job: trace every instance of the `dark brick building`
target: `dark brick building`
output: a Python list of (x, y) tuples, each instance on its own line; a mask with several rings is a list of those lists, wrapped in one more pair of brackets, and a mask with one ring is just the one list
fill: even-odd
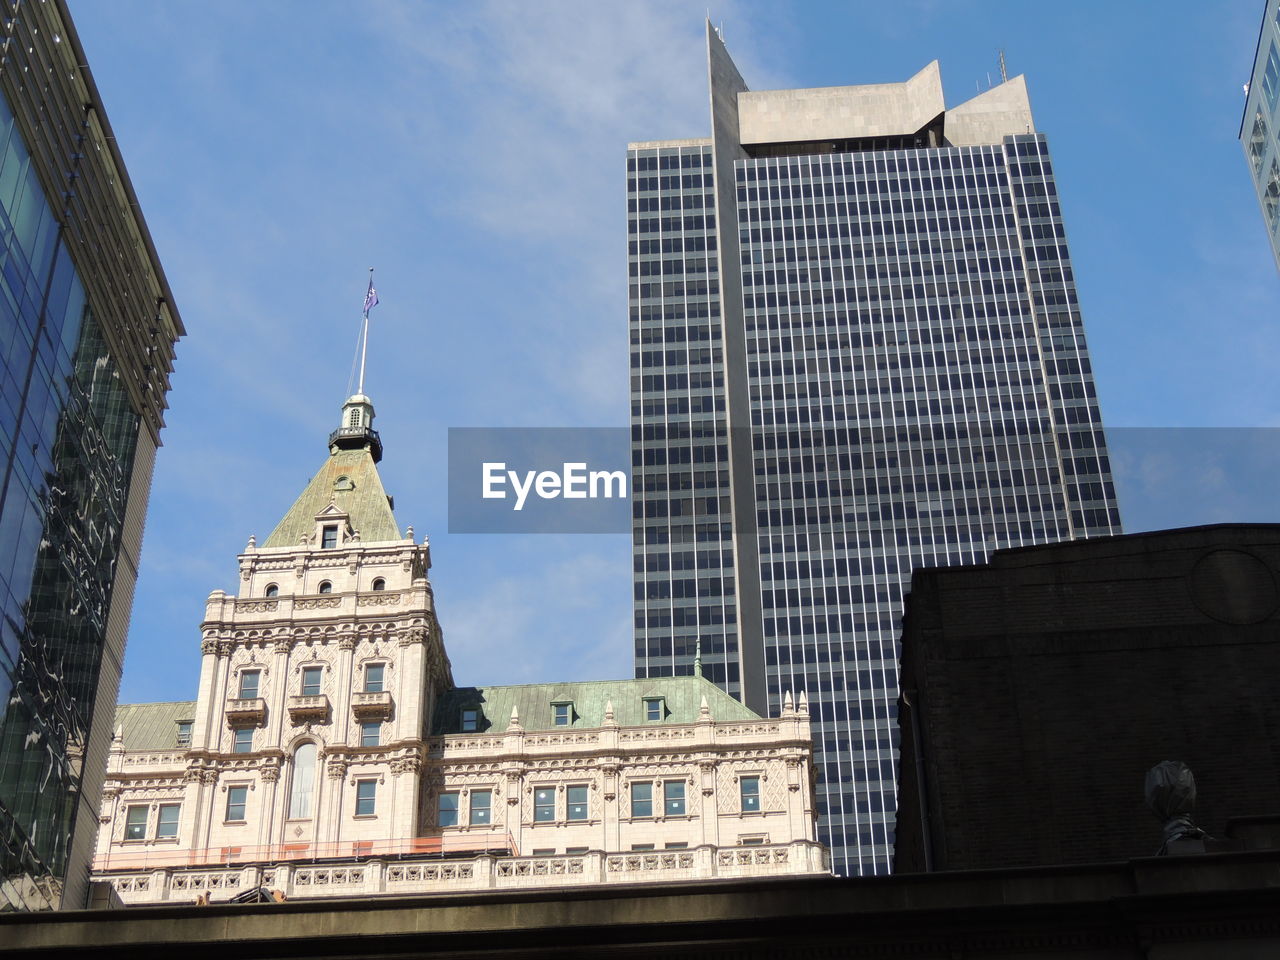
[(1222, 837), (1229, 818), (1277, 813), (1280, 806), (1280, 525), (1218, 525), (997, 551), (988, 564), (916, 571), (904, 621), (900, 714), (903, 737), (895, 872), (1101, 862), (1149, 856), (1161, 845), (1161, 825), (1143, 804), (1144, 773), (1161, 759), (1184, 760), (1196, 775), (1199, 797), (1195, 821), (1210, 833)]

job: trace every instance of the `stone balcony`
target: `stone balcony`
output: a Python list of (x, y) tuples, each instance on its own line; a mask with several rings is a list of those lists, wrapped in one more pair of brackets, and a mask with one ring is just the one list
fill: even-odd
[(380, 692), (355, 692), (352, 697), (352, 711), (355, 717), (360, 720), (385, 720), (390, 718), (393, 708), (392, 695), (387, 691)]
[(327, 722), (330, 712), (330, 705), (327, 695), (307, 695), (289, 696), (287, 706), (288, 714), (291, 722), (295, 725), (310, 722)]
[(814, 841), (797, 841), (789, 844), (727, 847), (703, 846), (689, 849), (623, 853), (590, 852), (577, 855), (520, 856), (487, 856), (447, 859), (428, 857), (352, 858), (342, 862), (253, 863), (241, 866), (158, 866), (152, 869), (104, 869), (97, 863), (93, 879), (109, 881), (126, 904), (193, 902), (197, 894), (208, 891), (216, 903), (258, 886), (282, 890), (290, 900), (335, 897), (369, 897), (627, 883), (666, 883), (693, 880), (830, 874), (827, 850)]
[(239, 727), (264, 724), (266, 717), (266, 699), (260, 698), (229, 698), (224, 712), (228, 726), (233, 727)]

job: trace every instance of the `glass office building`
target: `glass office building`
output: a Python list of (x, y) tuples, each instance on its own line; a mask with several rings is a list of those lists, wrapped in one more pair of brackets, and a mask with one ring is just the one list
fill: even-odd
[(106, 759), (151, 473), (175, 342), (182, 329), (161, 271), (64, 4), (6, 4), (4, 59), (0, 63), (0, 454), (0, 604), (0, 910), (83, 906)]
[(1247, 86), (1246, 103), (1239, 135), (1262, 211), (1264, 223), (1275, 260), (1280, 269), (1280, 0), (1266, 0), (1251, 79)]
[(896, 805), (898, 641), (903, 594), (916, 567), (980, 562), (995, 548), (1121, 531), (1047, 141), (1035, 130), (1022, 78), (1015, 78), (954, 109), (945, 109), (936, 63), (905, 83), (795, 91), (748, 92), (715, 32), (709, 32), (713, 137), (704, 140), (634, 143), (628, 157), (634, 500), (636, 669), (639, 677), (689, 673), (699, 652), (704, 673), (758, 710), (779, 711), (785, 691), (807, 691), (814, 725), (821, 834), (840, 874), (888, 873)]

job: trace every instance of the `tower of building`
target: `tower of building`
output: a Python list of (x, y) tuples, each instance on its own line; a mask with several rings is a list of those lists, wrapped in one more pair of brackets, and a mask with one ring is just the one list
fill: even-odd
[(636, 673), (643, 678), (689, 673), (697, 646), (711, 678), (761, 713), (778, 713), (785, 689), (807, 690), (814, 720), (821, 838), (840, 873), (884, 873), (890, 866), (895, 810), (897, 643), (903, 591), (916, 567), (980, 561), (998, 547), (1120, 532), (1119, 518), (1047, 141), (1035, 128), (1023, 77), (1009, 79), (957, 107), (946, 108), (936, 61), (902, 84), (750, 92), (715, 32), (707, 25), (712, 135), (704, 139), (631, 143), (628, 156)]
[(0, 911), (83, 907), (96, 832), (98, 808), (140, 555), (143, 526), (177, 341), (184, 329), (65, 0), (6, 4), (0, 23), (0, 307), (0, 731)]

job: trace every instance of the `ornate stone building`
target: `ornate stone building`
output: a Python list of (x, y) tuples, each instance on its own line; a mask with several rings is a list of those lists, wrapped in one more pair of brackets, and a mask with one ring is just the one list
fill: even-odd
[(346, 402), (326, 460), (269, 538), (241, 553), (238, 593), (212, 592), (201, 627), (202, 676), (196, 701), (121, 706), (107, 773), (94, 875), (111, 882), (126, 904), (225, 898), (263, 886), (298, 897), (353, 896), (614, 881), (632, 882), (827, 872), (826, 853), (815, 841), (808, 705), (787, 700), (779, 718), (763, 719), (701, 677), (464, 688), (454, 685), (429, 582), (430, 547), (399, 527), (375, 466), (383, 454), (370, 399), (358, 393)]

